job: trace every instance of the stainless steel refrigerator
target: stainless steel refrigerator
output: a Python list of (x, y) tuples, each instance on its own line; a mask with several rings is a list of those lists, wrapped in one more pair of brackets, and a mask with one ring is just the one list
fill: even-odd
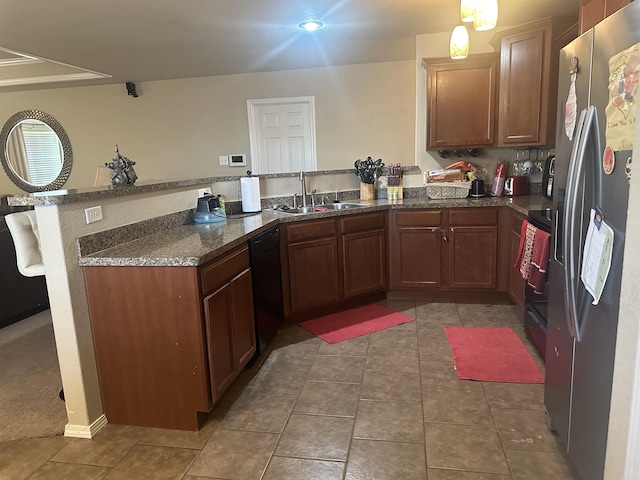
[[(559, 63), (558, 117), (557, 122), (552, 246), (548, 276), (549, 284), (549, 305), (546, 356), (545, 404), (549, 426), (556, 430), (576, 471), (583, 480), (599, 480), (603, 478), (615, 351), (628, 198), (631, 149), (628, 133), (633, 140), (638, 73), (636, 45), (640, 43), (640, 1), (635, 1), (581, 36), (562, 50)], [(597, 260), (607, 262), (605, 249), (591, 249), (587, 240), (590, 225), (599, 236), (598, 222), (592, 220), (592, 208), (612, 231), (613, 247), (610, 251), (610, 270), (605, 277), (606, 267), (597, 275), (606, 279), (598, 302), (594, 305), (594, 296), (588, 292), (582, 279), (584, 261), (593, 268)], [(600, 257), (592, 253), (605, 252)]]

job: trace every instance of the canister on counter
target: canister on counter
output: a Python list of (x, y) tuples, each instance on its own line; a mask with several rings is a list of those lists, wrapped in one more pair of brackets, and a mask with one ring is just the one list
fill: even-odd
[(499, 162), (496, 166), (496, 170), (494, 178), (489, 193), (492, 196), (501, 196), (503, 192), (504, 184), (506, 173), (506, 163)]

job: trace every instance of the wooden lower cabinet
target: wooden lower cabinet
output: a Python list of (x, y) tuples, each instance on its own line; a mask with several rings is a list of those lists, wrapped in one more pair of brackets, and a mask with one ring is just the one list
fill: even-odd
[(439, 288), (442, 284), (442, 245), (444, 237), (441, 226), (442, 220), (442, 212), (438, 210), (405, 210), (393, 212), (393, 218), (392, 251), (390, 255), (391, 261), (391, 289), (416, 288)]
[(520, 237), (522, 223), (526, 217), (515, 211), (511, 211), (509, 230), (509, 237), (508, 290), (508, 294), (521, 311), (524, 311), (525, 282), (518, 269), (513, 267), (517, 259), (519, 251)]
[(472, 288), (493, 289), (496, 285), (497, 253), (497, 226), (462, 226), (450, 228), (449, 253), (448, 257), (449, 265), (448, 271), (449, 275), (448, 285), (453, 288)]
[(338, 218), (305, 221), (287, 225), (283, 229), (286, 258), (283, 271), (286, 271), (285, 280), (285, 303), (288, 295), (289, 314), (297, 314), (328, 306), (338, 305), (342, 302), (378, 292), (385, 292), (387, 287), (387, 212), (372, 212), (374, 213), (353, 214)]
[(248, 249), (243, 246), (201, 267), (85, 267), (84, 272), (103, 407), (109, 423), (188, 430), (198, 430), (198, 412), (208, 412), (255, 352), (255, 333)]
[(387, 282), (387, 271), (386, 220), (387, 216), (383, 211), (370, 214), (355, 215), (341, 219), (342, 245), (342, 262), (344, 285), (344, 297), (349, 298), (373, 292), (386, 290)]
[(447, 212), (449, 239), (446, 246), (448, 262), (447, 285), (451, 288), (478, 289), (492, 289), (496, 288), (497, 273), (498, 225), (498, 208), (474, 208), (452, 209)]
[(248, 268), (216, 291), (207, 296), (204, 300), (204, 309), (206, 326), (212, 395), (212, 399), (215, 404), (255, 353), (256, 346), (255, 339), (255, 327), (253, 321), (253, 302), (251, 284), (251, 273)]
[(495, 289), (497, 274), (498, 208), (464, 208), (460, 209), (426, 210), (406, 210), (394, 212), (392, 242), (391, 289), (437, 289), (444, 290), (467, 289)]
[(289, 273), (291, 304), (291, 310), (295, 312), (336, 302), (340, 300), (340, 289), (338, 253), (338, 241), (336, 236), (288, 244)]

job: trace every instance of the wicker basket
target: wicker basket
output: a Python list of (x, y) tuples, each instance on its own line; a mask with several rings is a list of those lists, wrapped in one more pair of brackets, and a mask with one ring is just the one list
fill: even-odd
[(465, 198), (468, 196), (471, 186), (471, 182), (457, 182), (453, 183), (432, 183), (426, 185), (426, 189), (428, 198), (436, 200), (437, 199), (460, 199)]

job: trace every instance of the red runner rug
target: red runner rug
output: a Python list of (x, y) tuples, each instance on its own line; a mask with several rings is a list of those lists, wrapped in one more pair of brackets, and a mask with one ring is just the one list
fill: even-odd
[(459, 379), (493, 382), (518, 383), (544, 383), (544, 377), (541, 371), (520, 339), (510, 328), (447, 327), (444, 328), (452, 350), (455, 365)]
[(301, 327), (325, 341), (332, 344), (412, 321), (412, 318), (377, 304), (371, 305), (329, 315), (306, 321), (299, 324)]

